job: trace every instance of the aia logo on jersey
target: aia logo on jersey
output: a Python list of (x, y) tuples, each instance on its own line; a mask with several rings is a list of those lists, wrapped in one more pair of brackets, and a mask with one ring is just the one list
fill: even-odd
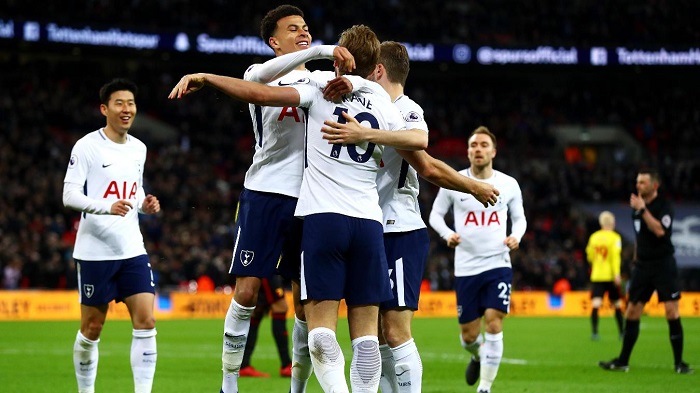
[(472, 224), (476, 226), (488, 226), (493, 224), (496, 225), (501, 225), (497, 211), (486, 212), (488, 211), (482, 211), (480, 212), (469, 212), (465, 220), (464, 225), (465, 226)]
[(137, 194), (138, 186), (136, 182), (133, 182), (129, 187), (126, 182), (122, 182), (121, 186), (115, 181), (111, 181), (106, 190), (102, 198), (107, 198), (111, 195), (119, 199), (135, 199)]
[(83, 287), (83, 291), (86, 297), (89, 298), (94, 294), (94, 286), (91, 284), (84, 284)]
[(252, 251), (246, 250), (242, 250), (240, 254), (240, 259), (243, 266), (247, 266), (251, 264), (254, 258), (254, 252)]
[(300, 122), (305, 122), (305, 118), (304, 117), (299, 115), (297, 107), (283, 107), (279, 115), (277, 120), (282, 122), (285, 118), (289, 117), (293, 118), (295, 122), (299, 123)]

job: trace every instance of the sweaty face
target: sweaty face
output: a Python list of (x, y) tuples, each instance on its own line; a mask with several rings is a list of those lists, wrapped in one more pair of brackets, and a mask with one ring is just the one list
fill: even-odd
[(272, 45), (276, 52), (280, 52), (283, 54), (290, 53), (309, 48), (312, 40), (307, 24), (301, 16), (290, 16), (280, 19), (277, 23), (277, 28), (272, 38), (273, 42)]
[(655, 190), (656, 186), (656, 182), (654, 182), (649, 174), (638, 174), (636, 182), (636, 188), (639, 196), (643, 198), (652, 195)]
[(107, 120), (107, 126), (118, 133), (123, 135), (131, 128), (137, 111), (135, 100), (133, 93), (129, 91), (115, 91), (110, 97), (110, 99), (107, 105), (101, 105), (102, 112), (105, 116)]
[(494, 156), (496, 151), (493, 145), (491, 138), (485, 134), (476, 134), (469, 138), (468, 157), (471, 164), (478, 167), (485, 167), (490, 165)]

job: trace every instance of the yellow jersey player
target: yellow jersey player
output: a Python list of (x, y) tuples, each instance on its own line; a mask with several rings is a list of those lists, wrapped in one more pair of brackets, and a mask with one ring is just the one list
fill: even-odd
[(603, 211), (599, 216), (599, 222), (601, 229), (595, 232), (590, 237), (586, 249), (587, 260), (591, 265), (591, 274), (590, 272), (592, 308), (591, 314), (592, 340), (599, 340), (598, 328), (599, 324), (599, 311), (605, 294), (607, 293), (609, 300), (615, 307), (615, 317), (620, 337), (622, 337), (623, 331), (620, 288), (621, 280), (620, 272), (621, 268), (621, 237), (615, 230), (615, 217), (610, 211)]

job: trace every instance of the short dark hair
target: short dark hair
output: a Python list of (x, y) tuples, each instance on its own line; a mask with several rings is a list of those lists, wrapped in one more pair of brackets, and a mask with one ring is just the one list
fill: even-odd
[(405, 87), (410, 68), (408, 52), (405, 46), (398, 42), (392, 41), (385, 41), (381, 43), (379, 63), (383, 64), (387, 72), (388, 80), (393, 83), (399, 83)]
[(304, 14), (302, 10), (295, 6), (284, 4), (286, 5), (281, 5), (269, 11), (263, 18), (261, 22), (261, 37), (265, 43), (269, 46), (269, 38), (273, 36), (277, 28), (277, 22), (281, 19), (290, 16), (300, 16), (304, 19)]
[(111, 96), (114, 92), (119, 91), (129, 91), (136, 97), (138, 89), (135, 83), (127, 79), (121, 78), (116, 78), (102, 86), (99, 92), (99, 96), (101, 104), (108, 105)]
[(638, 174), (646, 175), (650, 175), (649, 176), (652, 182), (660, 183), (660, 176), (659, 171), (653, 168), (644, 167), (639, 169)]

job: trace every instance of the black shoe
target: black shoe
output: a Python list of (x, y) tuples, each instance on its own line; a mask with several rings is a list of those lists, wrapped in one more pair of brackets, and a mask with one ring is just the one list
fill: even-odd
[(617, 358), (614, 359), (606, 362), (607, 361), (601, 361), (600, 360), (599, 365), (602, 369), (612, 371), (617, 371), (628, 372), (629, 368), (628, 364), (623, 364), (619, 362)]
[(472, 356), (465, 373), (466, 381), (469, 386), (471, 386), (475, 384), (479, 378), (480, 374), (480, 360), (476, 360), (474, 356)]
[(681, 362), (675, 366), (675, 372), (678, 374), (690, 374), (694, 373), (694, 369), (690, 368), (688, 364), (684, 362)]

